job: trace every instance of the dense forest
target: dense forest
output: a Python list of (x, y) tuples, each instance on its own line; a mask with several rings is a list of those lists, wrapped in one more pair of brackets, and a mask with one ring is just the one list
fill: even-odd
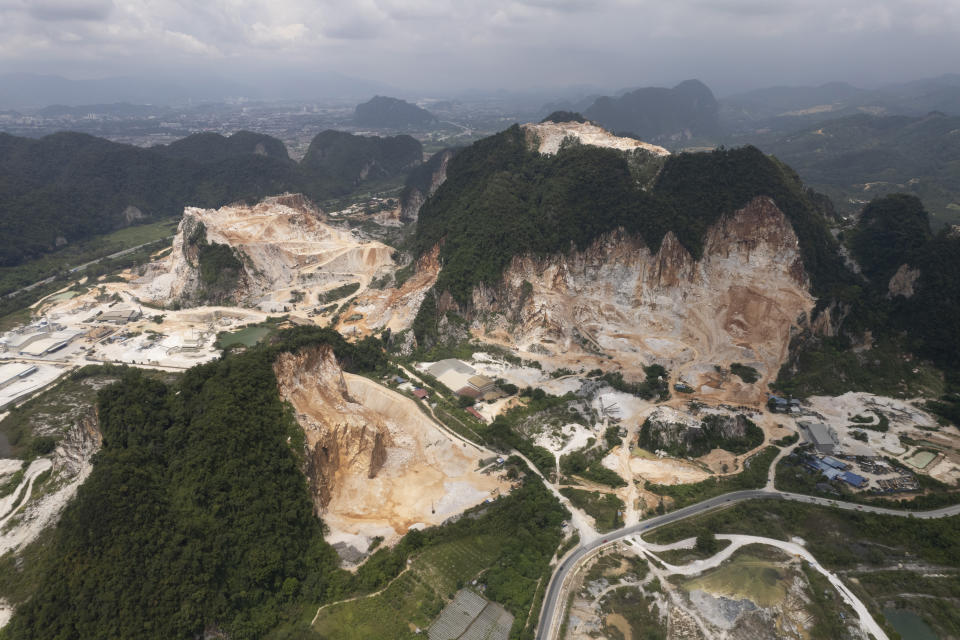
[(268, 136), (241, 131), (227, 138), (213, 133), (196, 134), (167, 146), (144, 149), (77, 133), (59, 133), (33, 140), (0, 133), (0, 246), (0, 266), (12, 266), (74, 242), (121, 228), (141, 220), (179, 215), (185, 206), (215, 207), (239, 200), (254, 200), (286, 191), (301, 192), (316, 201), (345, 195), (362, 182), (399, 176), (422, 161), (422, 145), (411, 137), (370, 138), (327, 130), (317, 135), (300, 165), (290, 159), (282, 142)]
[[(868, 294), (887, 318), (891, 329), (908, 333), (913, 350), (952, 371), (960, 371), (960, 237), (955, 228), (945, 228), (935, 235), (931, 231), (928, 213), (916, 196), (895, 194), (873, 201), (865, 208), (857, 227), (851, 235), (850, 244), (859, 263), (870, 281)], [(893, 293), (890, 284), (891, 279), (903, 265), (917, 271), (911, 292)]]
[(421, 209), (415, 241), (417, 252), (422, 254), (440, 242), (444, 268), (437, 283), (438, 291), (449, 291), (460, 304), (468, 304), (474, 285), (497, 283), (510, 258), (521, 253), (547, 254), (585, 247), (602, 234), (619, 227), (641, 236), (654, 251), (670, 230), (695, 257), (701, 255), (704, 232), (724, 214), (741, 207), (760, 194), (772, 197), (791, 221), (801, 242), (804, 263), (818, 293), (854, 280), (844, 266), (819, 206), (789, 169), (752, 147), (695, 154), (679, 154), (668, 159), (650, 191), (642, 189), (634, 178), (625, 153), (587, 145), (567, 145), (554, 157), (528, 150), (522, 130), (515, 126), (459, 152), (449, 163), (447, 180)]
[(98, 408), (104, 448), (95, 457), (92, 473), (65, 511), (41, 562), (40, 581), (31, 598), (19, 607), (0, 638), (189, 638), (222, 633), (232, 638), (258, 638), (295, 618), (301, 608), (380, 588), (403, 569), (409, 556), (432, 544), (491, 532), (508, 536), (497, 562), (483, 574), (488, 595), (519, 615), (531, 606), (535, 588), (560, 540), (565, 511), (535, 477), (509, 495), (450, 525), (410, 533), (395, 548), (378, 550), (355, 575), (340, 569), (335, 550), (324, 541), (322, 521), (315, 516), (300, 462), (303, 436), (288, 407), (280, 401), (272, 364), (278, 354), (318, 343), (330, 343), (344, 369), (360, 373), (386, 370), (381, 341), (371, 338), (351, 345), (333, 330), (310, 327), (280, 332), (265, 344), (192, 369), (170, 386), (133, 369), (124, 373), (121, 381), (99, 391)]

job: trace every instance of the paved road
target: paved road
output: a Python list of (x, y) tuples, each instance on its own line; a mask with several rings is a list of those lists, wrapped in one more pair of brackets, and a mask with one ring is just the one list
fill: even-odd
[(779, 499), (835, 507), (852, 511), (859, 511), (898, 516), (931, 519), (960, 514), (960, 505), (928, 511), (912, 512), (832, 500), (792, 493), (766, 490), (749, 490), (724, 494), (609, 533), (601, 538), (579, 546), (567, 556), (555, 570), (547, 590), (536, 636), (537, 640), (553, 640), (561, 625), (568, 594), (566, 582), (571, 571), (586, 557), (599, 548), (610, 545), (619, 540), (723, 506), (737, 502), (754, 499)]

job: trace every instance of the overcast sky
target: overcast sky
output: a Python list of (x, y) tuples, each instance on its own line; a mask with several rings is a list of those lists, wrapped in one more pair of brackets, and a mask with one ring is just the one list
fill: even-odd
[(30, 71), (85, 78), (134, 73), (197, 71), (242, 76), (245, 70), (312, 69), (337, 72), (416, 91), (540, 87), (588, 84), (611, 88), (654, 84), (671, 85), (692, 76), (704, 80), (719, 94), (762, 86), (846, 80), (864, 86), (960, 71), (960, 0), (284, 0), (0, 0), (0, 71)]

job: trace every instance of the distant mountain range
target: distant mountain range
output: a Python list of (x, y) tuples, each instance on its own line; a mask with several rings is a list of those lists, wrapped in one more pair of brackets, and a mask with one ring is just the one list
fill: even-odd
[(883, 86), (872, 90), (862, 89), (846, 83), (830, 83), (817, 86), (795, 87), (771, 87), (730, 96), (721, 100), (721, 121), (728, 132), (748, 131), (769, 128), (780, 130), (797, 129), (816, 122), (857, 114), (922, 116), (932, 111), (938, 111), (951, 115), (960, 115), (960, 74), (947, 74), (939, 77)]
[(758, 136), (746, 136), (743, 140), (756, 144), (766, 152), (774, 155), (794, 168), (808, 185), (830, 196), (840, 212), (855, 213), (870, 200), (889, 193), (904, 192), (920, 197), (931, 214), (933, 225), (960, 222), (960, 116), (949, 116), (936, 112), (922, 117), (856, 115), (821, 122), (785, 135), (774, 133)]

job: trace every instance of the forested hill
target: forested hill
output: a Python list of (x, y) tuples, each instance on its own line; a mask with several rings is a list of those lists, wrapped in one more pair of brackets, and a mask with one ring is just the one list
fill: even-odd
[[(205, 637), (237, 640), (316, 637), (308, 627), (319, 605), (384, 589), (422, 549), (465, 547), (490, 538), (504, 541), (482, 576), (486, 596), (508, 608), (522, 622), (521, 614), (530, 611), (539, 585), (549, 574), (549, 562), (562, 539), (561, 522), (570, 516), (532, 473), (507, 494), (441, 526), (410, 530), (396, 546), (378, 548), (354, 573), (340, 568), (340, 558), (323, 536), (323, 523), (314, 513), (307, 480), (302, 471), (306, 436), (281, 398), (272, 365), (279, 354), (321, 344), (331, 345), (343, 370), (379, 376), (389, 371), (381, 340), (372, 337), (350, 344), (330, 328), (300, 327), (280, 332), (254, 348), (190, 369), (169, 385), (147, 373), (129, 368), (119, 382), (99, 391), (97, 408), (104, 444), (93, 460), (93, 468), (47, 540), (28, 561), (31, 580), (0, 638), (5, 640), (123, 638), (150, 640), (187, 640)], [(74, 377), (97, 374), (98, 366), (75, 371)]]
[(806, 268), (819, 294), (854, 280), (845, 268), (823, 214), (817, 207), (819, 200), (808, 194), (790, 169), (752, 147), (668, 157), (652, 188), (644, 191), (636, 178), (637, 165), (645, 158), (589, 145), (565, 145), (556, 156), (542, 155), (528, 149), (523, 131), (515, 126), (462, 150), (449, 163), (446, 181), (422, 207), (415, 239), (417, 251), (422, 254), (441, 242), (440, 254), (444, 266), (436, 286), (438, 291), (448, 291), (462, 304), (469, 304), (472, 288), (480, 283), (496, 284), (513, 256), (528, 252), (547, 254), (585, 247), (600, 235), (619, 227), (641, 236), (654, 251), (670, 230), (694, 256), (700, 255), (705, 232), (722, 215), (740, 208), (757, 196), (771, 196), (791, 222), (799, 238)]
[(715, 135), (719, 130), (719, 106), (711, 90), (699, 80), (687, 80), (672, 88), (652, 87), (641, 88), (627, 93), (619, 97), (600, 97), (583, 114), (587, 118), (600, 124), (611, 131), (630, 134), (651, 142), (665, 143), (674, 140), (683, 140), (695, 137)]
[(935, 235), (930, 228), (929, 215), (918, 198), (904, 194), (895, 194), (872, 201), (864, 210), (856, 227), (848, 233), (851, 250), (868, 280), (868, 291), (877, 302), (875, 313), (884, 314), (889, 329), (908, 333), (911, 339), (911, 348), (919, 354), (954, 372), (960, 371), (960, 232), (957, 227), (940, 229)]
[(165, 146), (152, 147), (157, 151), (170, 157), (181, 158), (203, 163), (216, 162), (247, 154), (254, 154), (286, 161), (290, 160), (287, 149), (283, 142), (268, 135), (255, 133), (248, 131), (239, 131), (227, 137), (216, 133), (208, 132), (194, 134)]
[(421, 143), (406, 135), (395, 138), (369, 138), (329, 130), (318, 134), (302, 164), (291, 161), (281, 140), (244, 131), (226, 138), (217, 134), (198, 134), (166, 146), (147, 149), (112, 142), (84, 134), (64, 132), (37, 139), (23, 138), (0, 133), (0, 266), (11, 266), (55, 250), (60, 246), (121, 228), (138, 220), (177, 216), (185, 206), (215, 207), (239, 200), (253, 200), (286, 191), (302, 192), (315, 201), (345, 195), (361, 183), (402, 175), (422, 160)]
[(423, 108), (400, 99), (384, 96), (376, 96), (367, 102), (356, 106), (355, 110), (354, 121), (356, 125), (378, 128), (405, 129), (425, 126), (435, 124), (437, 120), (436, 116)]
[(408, 134), (393, 137), (359, 136), (340, 131), (328, 130), (320, 133), (312, 141), (301, 163), (302, 168), (317, 181), (313, 189), (340, 193), (348, 191), (362, 181), (384, 179), (407, 172), (420, 164), (423, 159), (422, 144)]

